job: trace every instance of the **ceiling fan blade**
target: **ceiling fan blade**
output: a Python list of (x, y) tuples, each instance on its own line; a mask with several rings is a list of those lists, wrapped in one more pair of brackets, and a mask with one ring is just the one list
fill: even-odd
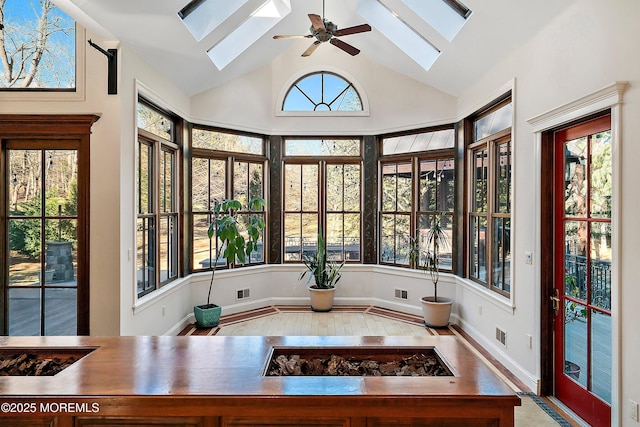
[(307, 57), (311, 55), (321, 43), (321, 42), (317, 40), (306, 50), (305, 51), (301, 56), (303, 57)]
[(310, 34), (308, 35), (275, 35), (274, 34), (273, 39), (284, 39), (303, 38), (311, 38), (314, 36)]
[(324, 31), (325, 29), (324, 23), (322, 18), (319, 15), (315, 14), (308, 14), (309, 19), (311, 20), (312, 26), (316, 31)]
[(334, 36), (341, 36), (359, 33), (364, 32), (371, 31), (371, 26), (368, 24), (362, 24), (360, 25), (354, 26), (336, 30), (333, 33)]
[(357, 55), (360, 51), (360, 50), (349, 44), (341, 40), (336, 38), (331, 38), (330, 43), (339, 48), (343, 50), (353, 56)]

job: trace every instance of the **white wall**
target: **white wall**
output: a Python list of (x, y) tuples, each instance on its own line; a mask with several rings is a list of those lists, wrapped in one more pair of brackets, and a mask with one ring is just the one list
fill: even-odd
[(135, 227), (136, 221), (135, 186), (136, 157), (137, 143), (136, 106), (138, 94), (142, 94), (157, 105), (185, 118), (189, 117), (189, 98), (127, 47), (123, 46), (120, 50), (120, 55), (122, 64), (120, 92), (121, 103), (120, 112), (122, 122), (120, 129), (121, 152), (118, 160), (119, 174), (121, 181), (118, 189), (121, 201), (119, 216), (121, 220), (119, 253), (120, 271), (120, 330), (115, 334), (126, 335), (144, 335), (157, 328), (165, 332), (179, 319), (192, 308), (188, 281), (179, 280), (151, 296), (137, 300), (136, 289), (136, 267), (135, 262), (136, 240)]
[[(457, 298), (462, 323), (473, 327), (480, 336), (490, 341), (496, 324), (504, 326), (509, 334), (506, 355), (535, 376), (539, 376), (539, 237), (539, 220), (537, 212), (541, 195), (539, 189), (539, 160), (532, 128), (526, 120), (594, 92), (617, 81), (629, 81), (622, 107), (622, 148), (619, 154), (622, 198), (617, 207), (621, 213), (620, 255), (617, 261), (620, 273), (617, 293), (620, 303), (614, 314), (620, 321), (622, 339), (613, 338), (620, 355), (620, 376), (613, 381), (621, 384), (621, 396), (614, 404), (613, 425), (636, 426), (629, 416), (628, 399), (640, 400), (640, 367), (637, 363), (640, 346), (636, 329), (640, 321), (640, 313), (636, 303), (640, 297), (639, 274), (637, 270), (638, 244), (640, 226), (635, 218), (640, 207), (637, 188), (640, 177), (640, 170), (635, 163), (640, 157), (640, 146), (633, 141), (640, 131), (640, 122), (634, 118), (640, 116), (640, 64), (637, 26), (634, 18), (640, 14), (640, 3), (629, 0), (606, 2), (587, 0), (576, 3), (559, 15), (533, 39), (483, 77), (458, 99), (458, 112), (466, 114), (481, 106), (492, 91), (515, 77), (514, 170), (514, 227), (515, 245), (513, 249), (514, 279), (514, 309), (512, 313), (501, 304), (495, 304), (490, 298), (472, 291), (472, 287), (465, 284), (459, 287)], [(531, 351), (525, 347), (525, 334), (534, 333), (535, 345)], [(533, 265), (525, 265), (524, 251), (533, 251), (536, 255)], [(484, 310), (482, 316), (477, 315), (477, 305), (491, 305), (490, 311)]]
[[(310, 57), (302, 58), (294, 45), (266, 66), (223, 86), (215, 88), (192, 97), (191, 110), (193, 120), (199, 123), (269, 134), (298, 135), (368, 135), (454, 122), (456, 117), (456, 98), (372, 62), (364, 54), (350, 58), (337, 49), (319, 49)], [(353, 81), (355, 86), (363, 88), (369, 107), (369, 115), (360, 117), (306, 117), (276, 116), (283, 94), (294, 81), (291, 80), (309, 73), (322, 70), (335, 72)]]
[(90, 325), (92, 333), (98, 335), (113, 335), (119, 333), (119, 323), (118, 314), (120, 307), (117, 292), (120, 266), (111, 260), (117, 260), (119, 255), (119, 236), (112, 231), (119, 228), (119, 188), (120, 172), (119, 163), (121, 118), (119, 114), (119, 96), (107, 96), (107, 60), (102, 54), (87, 45), (86, 40), (90, 38), (106, 49), (116, 46), (102, 40), (96, 35), (79, 28), (78, 40), (81, 51), (80, 57), (86, 57), (86, 64), (79, 60), (80, 68), (78, 86), (80, 96), (70, 102), (65, 94), (49, 94), (45, 93), (14, 96), (18, 94), (4, 93), (0, 101), (0, 114), (97, 114), (101, 118), (93, 125), (90, 146), (91, 161), (90, 180), (91, 203), (90, 210), (91, 233), (90, 240)]
[[(306, 278), (298, 282), (299, 274), (305, 267), (295, 264), (274, 264), (218, 271), (215, 275), (211, 302), (223, 307), (223, 316), (272, 305), (309, 305), (309, 297)], [(335, 298), (335, 305), (373, 305), (416, 315), (422, 314), (419, 298), (433, 294), (433, 287), (427, 274), (415, 270), (368, 264), (370, 265), (346, 265), (343, 270), (343, 275), (337, 287)], [(139, 310), (146, 321), (140, 322), (141, 318), (135, 318), (136, 325), (130, 327), (140, 335), (153, 335), (176, 334), (188, 324), (193, 322), (192, 307), (206, 302), (211, 275), (207, 273), (198, 273), (187, 278), (155, 298), (153, 302), (145, 305)], [(456, 280), (455, 276), (442, 273), (439, 288), (439, 296), (455, 298)], [(237, 301), (237, 290), (250, 289), (250, 298)], [(406, 290), (408, 295), (407, 300), (395, 299), (395, 288)], [(163, 305), (166, 309), (166, 316), (161, 315)], [(454, 305), (453, 322), (457, 318)], [(174, 323), (168, 322), (164, 319), (173, 319)], [(184, 291), (190, 288), (190, 294)]]

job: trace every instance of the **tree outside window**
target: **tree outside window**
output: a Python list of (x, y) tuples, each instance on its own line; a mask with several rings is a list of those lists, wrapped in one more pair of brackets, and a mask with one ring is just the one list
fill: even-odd
[(323, 139), (305, 139), (287, 138), (284, 142), (284, 203), (283, 208), (284, 230), (284, 261), (301, 261), (304, 255), (316, 253), (318, 230), (322, 229), (326, 243), (327, 257), (334, 261), (361, 261), (361, 202), (362, 182), (361, 161), (362, 143), (361, 139), (345, 138)]
[[(240, 267), (240, 263), (227, 266), (226, 259), (215, 260), (217, 245), (222, 243), (208, 237), (208, 230), (215, 204), (233, 198), (241, 203), (243, 210), (237, 212), (237, 218), (240, 231), (248, 240), (247, 227), (252, 217), (261, 216), (266, 222), (266, 211), (256, 212), (249, 209), (249, 200), (256, 198), (265, 198), (265, 140), (263, 136), (247, 134), (233, 131), (201, 127), (193, 127), (191, 134), (192, 157), (191, 162), (191, 195), (192, 233), (191, 267), (192, 271), (200, 271), (210, 269), (217, 263), (217, 269), (227, 267)], [(265, 263), (265, 246), (264, 234), (258, 238), (258, 247), (247, 261), (247, 265)]]
[(0, 0), (0, 90), (28, 90), (74, 89), (76, 85), (76, 54), (75, 21), (58, 8), (49, 0)]
[(140, 297), (155, 290), (177, 278), (179, 274), (180, 231), (179, 216), (179, 179), (178, 169), (180, 153), (179, 146), (175, 140), (176, 119), (148, 102), (140, 100), (137, 107), (138, 138), (137, 161), (137, 205), (136, 244), (137, 290)]
[(511, 291), (511, 238), (512, 160), (511, 126), (512, 118), (512, 107), (510, 98), (506, 98), (473, 119), (473, 142), (469, 143), (467, 154), (470, 163), (468, 187), (469, 207), (467, 214), (468, 228), (468, 240), (467, 277), (507, 297)]

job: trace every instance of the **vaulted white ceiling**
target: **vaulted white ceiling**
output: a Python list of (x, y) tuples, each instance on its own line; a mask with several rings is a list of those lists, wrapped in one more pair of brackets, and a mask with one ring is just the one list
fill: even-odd
[[(193, 95), (223, 84), (266, 65), (289, 48), (301, 54), (312, 43), (312, 39), (273, 40), (273, 34), (303, 35), (309, 34), (309, 13), (322, 15), (322, 0), (209, 0), (209, 5), (198, 8), (184, 20), (177, 14), (190, 0), (53, 0), (58, 5), (91, 30), (104, 37), (124, 43), (189, 95)], [(472, 13), (456, 34), (438, 27), (447, 17), (441, 15), (431, 26), (423, 6), (440, 0), (325, 0), (325, 17), (341, 29), (369, 22), (373, 31), (340, 37), (345, 41), (361, 50), (360, 54), (377, 63), (450, 94), (458, 95), (496, 63), (520, 47), (574, 0), (463, 0)], [(329, 65), (339, 66), (345, 62), (359, 60), (325, 42), (317, 48), (330, 50)], [(441, 52), (430, 59), (425, 50), (412, 52), (421, 39)], [(192, 34), (184, 23), (188, 21), (199, 30)], [(416, 42), (407, 44), (401, 41), (415, 38)]]

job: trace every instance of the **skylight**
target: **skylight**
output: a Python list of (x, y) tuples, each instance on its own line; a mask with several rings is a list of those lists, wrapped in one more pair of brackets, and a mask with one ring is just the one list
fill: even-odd
[(178, 14), (183, 22), (196, 40), (199, 41), (214, 30), (235, 12), (247, 2), (247, 0), (238, 0), (234, 1), (222, 0), (191, 0)]
[(459, 2), (454, 2), (451, 0), (434, 0), (430, 1), (420, 0), (402, 0), (409, 8), (448, 40), (452, 41), (466, 22), (466, 18), (470, 17), (471, 11)]
[[(223, 69), (291, 12), (290, 0), (267, 0), (246, 20), (217, 44), (210, 49), (207, 53), (210, 58), (219, 70)], [(224, 3), (229, 0), (221, 1)]]
[(357, 12), (371, 25), (379, 30), (388, 39), (404, 52), (414, 61), (424, 69), (428, 71), (440, 55), (440, 51), (436, 48), (378, 0), (358, 0)]

